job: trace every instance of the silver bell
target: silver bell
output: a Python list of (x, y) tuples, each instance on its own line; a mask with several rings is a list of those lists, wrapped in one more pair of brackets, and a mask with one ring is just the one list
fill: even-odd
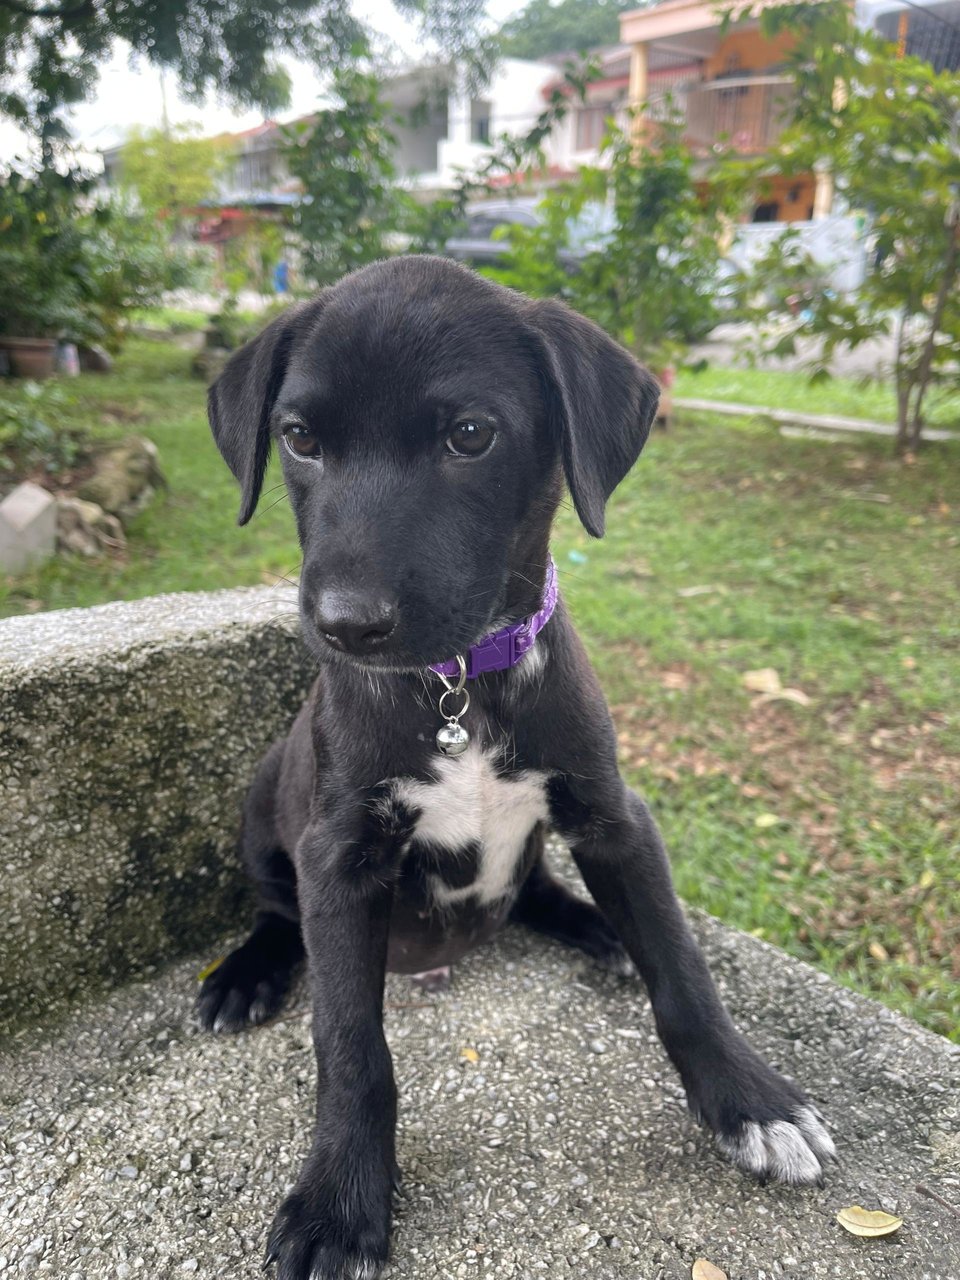
[(469, 734), (459, 723), (451, 721), (439, 729), (436, 736), (437, 746), (441, 753), (448, 756), (458, 756), (465, 752), (469, 743)]

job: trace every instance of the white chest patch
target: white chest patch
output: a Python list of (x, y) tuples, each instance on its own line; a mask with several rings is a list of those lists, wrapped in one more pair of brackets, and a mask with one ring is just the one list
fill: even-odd
[(510, 890), (517, 865), (534, 825), (549, 818), (545, 772), (523, 771), (506, 778), (499, 776), (493, 766), (493, 753), (472, 744), (459, 758), (437, 757), (434, 782), (399, 780), (395, 788), (396, 799), (419, 812), (412, 839), (428, 842), (437, 849), (449, 849), (452, 855), (471, 843), (479, 849), (479, 875), (473, 883), (463, 888), (451, 888), (436, 876), (434, 887), (435, 897), (440, 904), (452, 904), (475, 895), (485, 904), (503, 897)]

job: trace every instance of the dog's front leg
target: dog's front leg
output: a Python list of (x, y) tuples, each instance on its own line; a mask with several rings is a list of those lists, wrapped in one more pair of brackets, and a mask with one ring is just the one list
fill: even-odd
[(395, 1153), (396, 1094), (391, 1057), (383, 1033), (382, 1012), (385, 967), (392, 898), (392, 876), (385, 857), (345, 830), (345, 823), (331, 821), (307, 829), (297, 853), (301, 914), (313, 1007), (313, 1033), (318, 1075), (316, 1130), (312, 1146), (294, 1189), (279, 1210), (268, 1241), (266, 1261), (278, 1263), (277, 1280), (373, 1280), (388, 1258), (392, 1190), (396, 1176)]
[(797, 1185), (821, 1181), (824, 1164), (835, 1155), (832, 1142), (817, 1113), (802, 1092), (767, 1065), (736, 1030), (719, 997), (703, 957), (687, 925), (673, 887), (663, 842), (646, 805), (622, 785), (597, 803), (596, 797), (569, 833), (575, 859), (593, 897), (615, 927), (647, 985), (659, 1035), (684, 1084), (692, 1112), (713, 1130), (722, 1151), (742, 1168), (763, 1179), (770, 1177)]

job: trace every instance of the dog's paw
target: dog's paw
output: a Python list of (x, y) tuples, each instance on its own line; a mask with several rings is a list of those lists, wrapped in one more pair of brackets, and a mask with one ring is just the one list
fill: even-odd
[(822, 1185), (826, 1166), (837, 1159), (834, 1144), (818, 1112), (810, 1105), (802, 1105), (790, 1111), (789, 1118), (763, 1121), (745, 1120), (737, 1131), (716, 1134), (718, 1148), (732, 1163), (763, 1181), (771, 1179), (791, 1186)]
[(771, 1180), (793, 1186), (822, 1185), (826, 1168), (837, 1161), (835, 1147), (820, 1114), (800, 1090), (765, 1064), (744, 1042), (733, 1054), (706, 1066), (698, 1084), (687, 1087), (690, 1106), (697, 1118), (713, 1130), (719, 1150), (735, 1165), (763, 1182)]
[(276, 968), (266, 963), (263, 953), (247, 943), (229, 954), (204, 980), (197, 998), (197, 1016), (203, 1028), (216, 1032), (237, 1032), (251, 1025), (257, 1025), (266, 1021), (278, 1012), (289, 986), (290, 972), (288, 968)]
[(276, 1265), (275, 1280), (376, 1280), (386, 1263), (389, 1249), (388, 1214), (380, 1225), (349, 1221), (320, 1207), (321, 1198), (312, 1197), (308, 1190), (293, 1191), (281, 1206), (273, 1224), (266, 1249), (264, 1267)]
[(445, 993), (449, 990), (451, 983), (451, 966), (448, 965), (411, 975), (410, 981), (415, 988), (424, 993), (431, 994)]
[(615, 939), (611, 946), (594, 954), (593, 958), (596, 966), (621, 978), (635, 977), (637, 973), (636, 967), (623, 946)]
[(575, 945), (593, 959), (598, 967), (621, 977), (627, 977), (636, 975), (636, 968), (612, 927), (600, 913), (596, 911), (595, 918), (590, 919), (583, 927)]

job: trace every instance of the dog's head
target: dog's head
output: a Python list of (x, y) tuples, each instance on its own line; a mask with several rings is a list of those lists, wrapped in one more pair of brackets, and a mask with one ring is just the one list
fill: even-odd
[(304, 554), (299, 597), (306, 639), (318, 654), (346, 653), (372, 666), (412, 668), (460, 654), (489, 631), (538, 608), (550, 527), (564, 475), (578, 513), (591, 535), (603, 535), (605, 501), (639, 455), (657, 409), (657, 382), (599, 328), (555, 301), (530, 301), (441, 258), (396, 258), (365, 268), (282, 315), (233, 357), (209, 393), (209, 414), (215, 440), (242, 489), (240, 524), (249, 520), (257, 504), (272, 441), (276, 440)]

